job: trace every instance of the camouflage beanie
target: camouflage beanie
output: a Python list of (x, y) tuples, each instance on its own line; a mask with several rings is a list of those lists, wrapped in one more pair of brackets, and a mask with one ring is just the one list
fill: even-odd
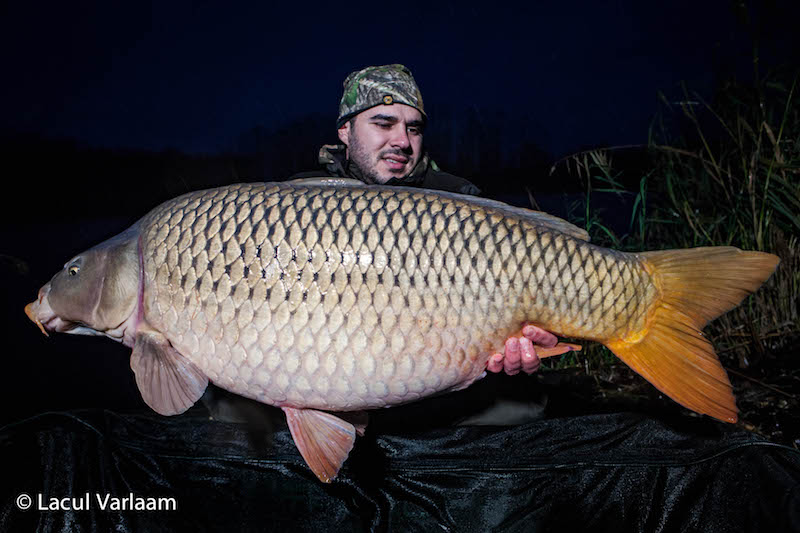
[(400, 103), (416, 108), (422, 114), (423, 120), (427, 120), (420, 91), (410, 71), (400, 63), (380, 66), (371, 66), (349, 74), (344, 82), (344, 91), (340, 102), (337, 128), (341, 127), (344, 123), (355, 115), (365, 110), (378, 105)]

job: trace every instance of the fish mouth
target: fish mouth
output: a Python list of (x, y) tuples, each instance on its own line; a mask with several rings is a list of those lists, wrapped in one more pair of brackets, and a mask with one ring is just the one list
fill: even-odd
[(47, 330), (43, 324), (36, 315), (37, 308), (39, 303), (38, 300), (26, 305), (24, 309), (26, 314), (31, 321), (33, 321), (45, 336), (49, 336)]
[(24, 309), (27, 316), (40, 330), (45, 336), (49, 336), (49, 332), (68, 332), (76, 328), (79, 324), (65, 320), (57, 316), (50, 306), (47, 297), (49, 290), (49, 284), (40, 289), (38, 299), (26, 305)]

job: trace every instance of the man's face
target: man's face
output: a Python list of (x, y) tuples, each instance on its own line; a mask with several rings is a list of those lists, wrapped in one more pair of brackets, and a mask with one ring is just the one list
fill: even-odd
[(348, 121), (338, 131), (340, 140), (347, 146), (347, 155), (352, 164), (356, 164), (364, 175), (377, 183), (385, 183), (393, 178), (402, 178), (410, 174), (421, 158), (424, 124), (421, 113), (415, 108), (402, 104), (375, 106), (356, 115), (354, 121)]

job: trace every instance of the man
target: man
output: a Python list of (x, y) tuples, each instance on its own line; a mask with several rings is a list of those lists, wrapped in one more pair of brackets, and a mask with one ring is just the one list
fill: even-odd
[[(420, 91), (410, 71), (404, 65), (392, 64), (381, 66), (371, 66), (352, 73), (346, 78), (337, 121), (338, 135), (342, 145), (324, 145), (319, 151), (319, 161), (325, 170), (305, 172), (294, 175), (292, 179), (328, 176), (355, 178), (368, 184), (411, 186), (475, 195), (481, 191), (467, 180), (442, 171), (425, 151), (423, 140), (427, 120)], [(505, 371), (510, 376), (522, 371), (529, 374), (538, 370), (540, 363), (535, 346), (550, 347), (557, 345), (557, 337), (533, 325), (525, 325), (522, 337), (511, 337), (506, 341), (503, 353), (492, 354), (486, 368), (491, 372)]]

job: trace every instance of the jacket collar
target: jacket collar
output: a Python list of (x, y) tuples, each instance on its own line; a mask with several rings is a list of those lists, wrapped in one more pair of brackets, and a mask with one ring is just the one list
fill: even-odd
[[(319, 162), (331, 175), (339, 177), (350, 177), (369, 184), (374, 184), (374, 182), (364, 175), (356, 165), (351, 164), (350, 160), (346, 156), (346, 146), (342, 144), (333, 144), (329, 145), (323, 145), (320, 149), (318, 158)], [(430, 160), (429, 156), (426, 152), (417, 164), (411, 174), (402, 178), (393, 178), (385, 183), (385, 185), (393, 185), (418, 186), (422, 183), (430, 165)]]

